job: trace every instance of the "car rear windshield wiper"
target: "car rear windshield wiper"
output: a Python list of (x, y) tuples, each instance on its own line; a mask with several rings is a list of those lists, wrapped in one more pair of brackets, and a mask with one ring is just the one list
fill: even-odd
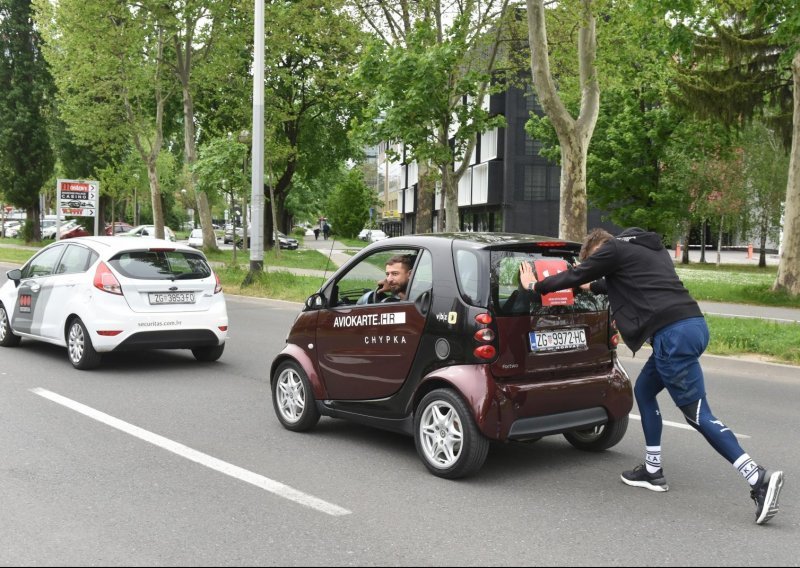
[(186, 273), (174, 274), (172, 277), (173, 280), (200, 279), (209, 277), (211, 273), (201, 272), (188, 272)]

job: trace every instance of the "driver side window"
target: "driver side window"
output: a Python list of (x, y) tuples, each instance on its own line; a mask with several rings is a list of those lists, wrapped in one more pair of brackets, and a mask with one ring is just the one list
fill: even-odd
[(379, 250), (356, 264), (336, 282), (332, 299), (332, 307), (372, 304), (381, 301), (381, 297), (376, 297), (374, 293), (386, 276), (386, 265), (389, 260), (399, 255), (410, 255), (414, 261), (419, 251), (406, 249)]

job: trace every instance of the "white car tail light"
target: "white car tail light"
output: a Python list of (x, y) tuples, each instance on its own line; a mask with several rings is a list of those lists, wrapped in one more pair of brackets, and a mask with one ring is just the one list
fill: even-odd
[(119, 281), (104, 262), (100, 262), (95, 273), (93, 283), (94, 287), (102, 291), (113, 294), (122, 295), (122, 289)]

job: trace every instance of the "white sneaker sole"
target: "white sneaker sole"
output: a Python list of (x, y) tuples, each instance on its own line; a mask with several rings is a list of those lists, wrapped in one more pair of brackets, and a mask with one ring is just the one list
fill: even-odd
[(764, 524), (774, 517), (779, 510), (778, 501), (779, 496), (783, 483), (783, 471), (778, 471), (771, 474), (767, 491), (765, 498), (765, 504), (760, 514), (756, 520), (756, 524)]
[(635, 487), (640, 487), (645, 488), (652, 491), (659, 492), (664, 492), (668, 491), (669, 487), (667, 484), (663, 485), (654, 485), (649, 482), (645, 481), (639, 481), (629, 480), (622, 476), (621, 475), (621, 480), (627, 485)]

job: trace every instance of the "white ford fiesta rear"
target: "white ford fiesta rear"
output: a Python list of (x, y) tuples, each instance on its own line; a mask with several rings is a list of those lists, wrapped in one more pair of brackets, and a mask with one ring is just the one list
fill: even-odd
[(155, 349), (190, 349), (198, 361), (215, 361), (222, 355), (227, 337), (228, 322), (225, 298), (219, 281), (202, 252), (184, 245), (157, 239), (119, 239), (112, 237), (83, 237), (53, 244), (40, 251), (19, 270), (8, 272), (9, 280), (0, 290), (0, 346), (14, 346), (23, 338), (39, 340), (66, 346), (71, 363), (78, 369), (88, 369), (100, 365), (102, 352)]

